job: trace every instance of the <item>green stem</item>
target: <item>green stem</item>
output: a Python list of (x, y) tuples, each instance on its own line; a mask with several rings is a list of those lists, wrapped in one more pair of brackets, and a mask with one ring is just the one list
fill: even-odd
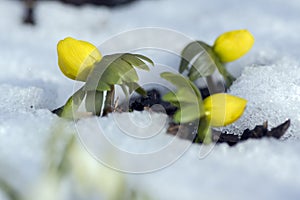
[(108, 90), (105, 98), (104, 107), (104, 108), (102, 116), (107, 116), (109, 112), (110, 113), (113, 112), (113, 108), (112, 110), (113, 106), (112, 106), (114, 99), (114, 97), (115, 89), (113, 84), (111, 87), (111, 89), (109, 92)]
[(129, 102), (129, 94), (127, 88), (126, 89), (125, 85), (122, 84), (121, 87), (123, 91), (124, 95), (125, 93), (126, 102)]
[(225, 67), (225, 64), (223, 63), (219, 63), (221, 64), (217, 64), (217, 66), (218, 70), (223, 77), (225, 81), (226, 87), (229, 88), (235, 80), (235, 77), (234, 77), (229, 73)]
[(197, 138), (195, 139), (195, 143), (199, 143), (210, 144), (212, 141), (212, 137), (210, 123), (207, 117), (202, 117), (200, 120), (198, 125)]
[(207, 76), (206, 79), (207, 84), (209, 91), (210, 95), (220, 92), (222, 89), (223, 88), (219, 88), (217, 84), (213, 79), (212, 74), (211, 76)]

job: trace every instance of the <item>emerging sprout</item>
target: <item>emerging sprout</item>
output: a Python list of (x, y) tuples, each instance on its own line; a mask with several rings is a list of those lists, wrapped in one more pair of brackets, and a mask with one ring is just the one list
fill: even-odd
[(165, 72), (161, 74), (162, 79), (163, 78), (175, 85), (177, 89), (176, 93), (170, 92), (163, 96), (163, 100), (167, 101), (176, 106), (178, 110), (173, 117), (175, 122), (180, 123), (184, 123), (195, 122), (195, 124), (198, 124), (198, 132), (196, 140), (198, 142), (209, 143), (212, 141), (211, 130), (210, 126), (214, 127), (225, 126), (235, 121), (243, 114), (247, 101), (241, 98), (237, 97), (227, 94), (221, 93), (210, 96), (203, 101), (201, 94), (197, 87), (188, 79), (178, 74), (174, 74), (169, 72)]
[(236, 31), (232, 31), (224, 33), (217, 38), (213, 46), (213, 50), (218, 56), (221, 62), (231, 62), (241, 57), (249, 51), (252, 47), (254, 43), (254, 38), (251, 33), (247, 30), (234, 30)]
[(168, 93), (163, 96), (163, 100), (169, 102), (175, 106), (179, 108), (174, 115), (174, 121), (178, 123), (186, 123), (191, 122), (204, 116), (205, 114), (201, 94), (195, 85), (189, 80), (181, 75), (168, 72), (161, 73), (161, 77), (170, 82), (175, 86), (176, 86), (177, 90), (175, 93), (171, 92)]
[(58, 63), (59, 66), (64, 75), (71, 79), (76, 80), (85, 81), (88, 75), (95, 63), (99, 62), (101, 60), (102, 56), (98, 49), (92, 44), (88, 42), (79, 40), (69, 37), (68, 37), (63, 40), (59, 41), (57, 45)]
[(211, 46), (201, 41), (195, 41), (190, 43), (183, 49), (182, 53), (182, 57), (179, 69), (179, 72), (182, 73), (186, 70), (188, 71), (188, 76), (191, 81), (194, 81), (200, 78), (204, 77), (208, 77), (212, 75), (215, 71), (217, 69), (224, 79), (227, 87), (229, 87), (235, 79), (226, 69), (224, 63), (232, 61), (238, 59), (249, 51), (254, 43), (254, 39), (250, 32), (246, 30), (237, 30), (221, 34), (216, 40), (213, 46)]
[(99, 116), (103, 116), (112, 111), (112, 106), (114, 98), (115, 85), (120, 85), (126, 95), (135, 91), (145, 96), (146, 92), (136, 83), (139, 79), (135, 68), (149, 71), (149, 67), (146, 65), (145, 61), (153, 65), (152, 60), (142, 55), (136, 54), (124, 53), (102, 56), (95, 46), (87, 42), (73, 39), (74, 38), (67, 38), (59, 42), (57, 48), (58, 54), (59, 66), (63, 73), (69, 78), (84, 81), (86, 82), (84, 86), (74, 93), (68, 100), (65, 105), (53, 111), (60, 116), (67, 118), (74, 118), (73, 112), (77, 110), (85, 97), (85, 106), (87, 111)]

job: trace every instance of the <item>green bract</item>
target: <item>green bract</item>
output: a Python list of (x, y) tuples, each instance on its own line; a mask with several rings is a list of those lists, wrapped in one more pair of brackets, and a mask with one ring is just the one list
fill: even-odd
[(164, 100), (169, 102), (180, 109), (175, 113), (174, 118), (175, 122), (181, 122), (183, 123), (190, 122), (199, 118), (204, 115), (204, 110), (202, 106), (202, 98), (196, 86), (190, 81), (181, 75), (168, 72), (161, 73), (161, 77), (172, 83), (177, 89), (176, 93), (170, 92), (163, 96), (163, 100)]
[(194, 122), (198, 127), (196, 142), (210, 143), (212, 139), (211, 127), (225, 126), (237, 120), (243, 113), (246, 106), (247, 101), (241, 98), (224, 93), (214, 94), (208, 97), (203, 101), (201, 94), (199, 90), (193, 82), (179, 74), (174, 74), (170, 72), (165, 72), (161, 74), (161, 77), (172, 83), (176, 88), (176, 92), (169, 92), (163, 96), (163, 100), (167, 101), (177, 107), (178, 109), (174, 115), (173, 118), (176, 123), (185, 123)]
[(103, 112), (108, 112), (111, 107), (111, 102), (113, 101), (114, 89), (114, 85), (120, 85), (126, 95), (135, 91), (143, 95), (146, 95), (146, 92), (136, 83), (139, 79), (135, 68), (144, 70), (149, 71), (149, 68), (146, 63), (147, 62), (154, 66), (153, 61), (147, 57), (137, 54), (123, 53), (118, 54), (107, 55), (102, 58), (100, 62), (96, 63), (87, 78), (85, 85), (72, 95), (68, 100), (65, 105), (53, 111), (60, 116), (67, 118), (74, 118), (74, 114), (73, 112), (77, 110), (85, 97), (85, 106), (87, 111), (99, 116), (99, 115), (108, 114)]
[(226, 85), (230, 86), (235, 79), (226, 69), (224, 65), (220, 61), (218, 57), (213, 50), (212, 47), (201, 41), (194, 41), (189, 44), (184, 48), (182, 52), (182, 56), (179, 69), (179, 72), (182, 73), (186, 70), (188, 71), (188, 76), (191, 81), (194, 81), (202, 77), (206, 77), (212, 75), (216, 69), (217, 69), (224, 78)]
[(198, 123), (198, 131), (197, 140), (206, 143), (211, 143), (211, 132), (209, 120), (206, 118), (205, 111), (203, 103), (201, 94), (196, 86), (188, 79), (179, 74), (175, 74), (170, 72), (165, 72), (161, 74), (161, 77), (170, 82), (178, 89), (175, 93), (171, 92), (168, 93), (163, 96), (163, 100), (170, 102), (172, 104), (178, 108), (176, 112), (173, 117), (174, 121), (178, 123), (183, 123), (194, 122)]
[(217, 68), (219, 73), (223, 76), (227, 87), (229, 87), (235, 79), (231, 74), (227, 72), (224, 63), (230, 62), (235, 60), (239, 58), (248, 52), (252, 47), (254, 42), (254, 38), (250, 32), (246, 30), (236, 30), (221, 34), (216, 40), (213, 46), (211, 46), (201, 41), (194, 41), (190, 43), (183, 49), (182, 53), (182, 57), (179, 69), (179, 72), (182, 73), (186, 70), (188, 71), (188, 75), (191, 81), (195, 81), (197, 79), (202, 77), (206, 77), (212, 75)]
[(100, 62), (95, 65), (93, 70), (88, 77), (85, 87), (87, 91), (93, 90), (102, 91), (107, 91), (111, 90), (111, 86), (118, 84), (119, 85), (125, 85), (132, 89), (136, 89), (137, 84), (131, 84), (136, 83), (139, 79), (134, 67), (144, 70), (149, 71), (149, 68), (144, 61), (148, 62), (154, 65), (151, 59), (144, 56), (137, 54), (133, 54), (125, 53), (123, 54), (118, 54), (108, 55), (104, 56)]

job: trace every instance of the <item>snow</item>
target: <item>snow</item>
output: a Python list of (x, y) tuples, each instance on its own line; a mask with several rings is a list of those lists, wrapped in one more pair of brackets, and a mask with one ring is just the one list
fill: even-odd
[[(237, 129), (241, 131), (247, 128), (254, 128), (253, 124), (262, 124), (262, 122), (267, 121), (270, 127), (274, 127), (289, 118), (293, 121), (290, 128), (283, 138), (291, 138), (295, 139), (299, 138), (299, 131), (300, 129), (299, 124), (300, 116), (298, 112), (295, 112), (298, 108), (300, 98), (299, 93), (300, 95), (299, 75), (299, 63), (283, 57), (282, 60), (273, 65), (263, 66), (250, 66), (246, 67), (243, 73), (231, 88), (230, 93), (248, 99), (248, 102), (246, 111), (242, 117), (238, 122), (233, 124), (230, 128), (233, 132), (237, 132)], [(268, 75), (272, 73), (272, 77)]]
[[(86, 149), (90, 154), (70, 157), (73, 164), (71, 170), (98, 185), (97, 178), (105, 180), (99, 184), (102, 199), (113, 198), (114, 188), (124, 188), (138, 191), (137, 195), (143, 200), (144, 195), (153, 199), (270, 199), (299, 199), (300, 172), (299, 141), (300, 122), (299, 106), (300, 84), (300, 39), (299, 14), (300, 4), (298, 0), (256, 0), (243, 2), (236, 0), (218, 1), (190, 0), (184, 2), (180, 0), (140, 1), (130, 5), (113, 9), (92, 6), (74, 7), (51, 1), (39, 2), (37, 8), (37, 26), (33, 27), (21, 25), (23, 9), (20, 1), (1, 0), (0, 5), (0, 45), (0, 139), (0, 178), (6, 181), (25, 196), (29, 193), (37, 199), (46, 199), (39, 196), (43, 192), (32, 194), (39, 182), (45, 178), (45, 173), (50, 159), (47, 153), (47, 145), (55, 133), (62, 131), (62, 145), (73, 132), (82, 144), (81, 150)], [(225, 128), (231, 132), (239, 133), (246, 128), (251, 128), (267, 120), (271, 129), (289, 118), (292, 124), (285, 137), (280, 141), (273, 139), (251, 140), (233, 147), (225, 144), (205, 147), (191, 144), (187, 141), (166, 134), (167, 115), (145, 112), (134, 112), (130, 114), (114, 114), (106, 118), (85, 118), (76, 123), (60, 119), (49, 111), (63, 104), (78, 84), (64, 77), (57, 66), (56, 43), (67, 36), (89, 41), (97, 45), (104, 55), (112, 52), (131, 50), (145, 53), (158, 63), (154, 70), (169, 69), (177, 69), (179, 59), (177, 55), (187, 42), (194, 38), (211, 44), (219, 34), (229, 30), (246, 28), (252, 32), (256, 40), (251, 52), (239, 60), (228, 65), (229, 70), (238, 77), (229, 92), (247, 99), (248, 103), (245, 113), (239, 121)], [(95, 194), (84, 196), (74, 184), (76, 179), (71, 177), (62, 184), (62, 199), (75, 199), (74, 194), (82, 194), (76, 199), (87, 199)], [(50, 187), (45, 193), (55, 191), (55, 177), (41, 185), (43, 191)], [(145, 83), (157, 83), (157, 79), (144, 74)], [(129, 172), (138, 172), (141, 174), (122, 173), (111, 168)], [(83, 170), (86, 168), (100, 172), (93, 174)], [(0, 189), (0, 199), (7, 199)], [(143, 27), (159, 27), (155, 29), (137, 29)], [(59, 157), (60, 153), (52, 155)], [(132, 129), (136, 130), (132, 136)]]

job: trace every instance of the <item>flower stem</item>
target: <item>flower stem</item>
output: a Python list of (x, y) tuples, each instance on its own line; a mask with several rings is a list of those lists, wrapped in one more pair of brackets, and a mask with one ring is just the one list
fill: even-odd
[(198, 132), (197, 136), (195, 140), (195, 143), (199, 143), (210, 144), (212, 141), (212, 136), (210, 124), (209, 120), (205, 117), (202, 117), (199, 122), (198, 127)]
[(102, 116), (106, 116), (113, 111), (112, 103), (114, 99), (115, 89), (113, 84), (111, 87), (111, 90), (109, 91), (107, 91), (106, 99), (105, 100), (104, 105), (105, 103), (103, 112)]

